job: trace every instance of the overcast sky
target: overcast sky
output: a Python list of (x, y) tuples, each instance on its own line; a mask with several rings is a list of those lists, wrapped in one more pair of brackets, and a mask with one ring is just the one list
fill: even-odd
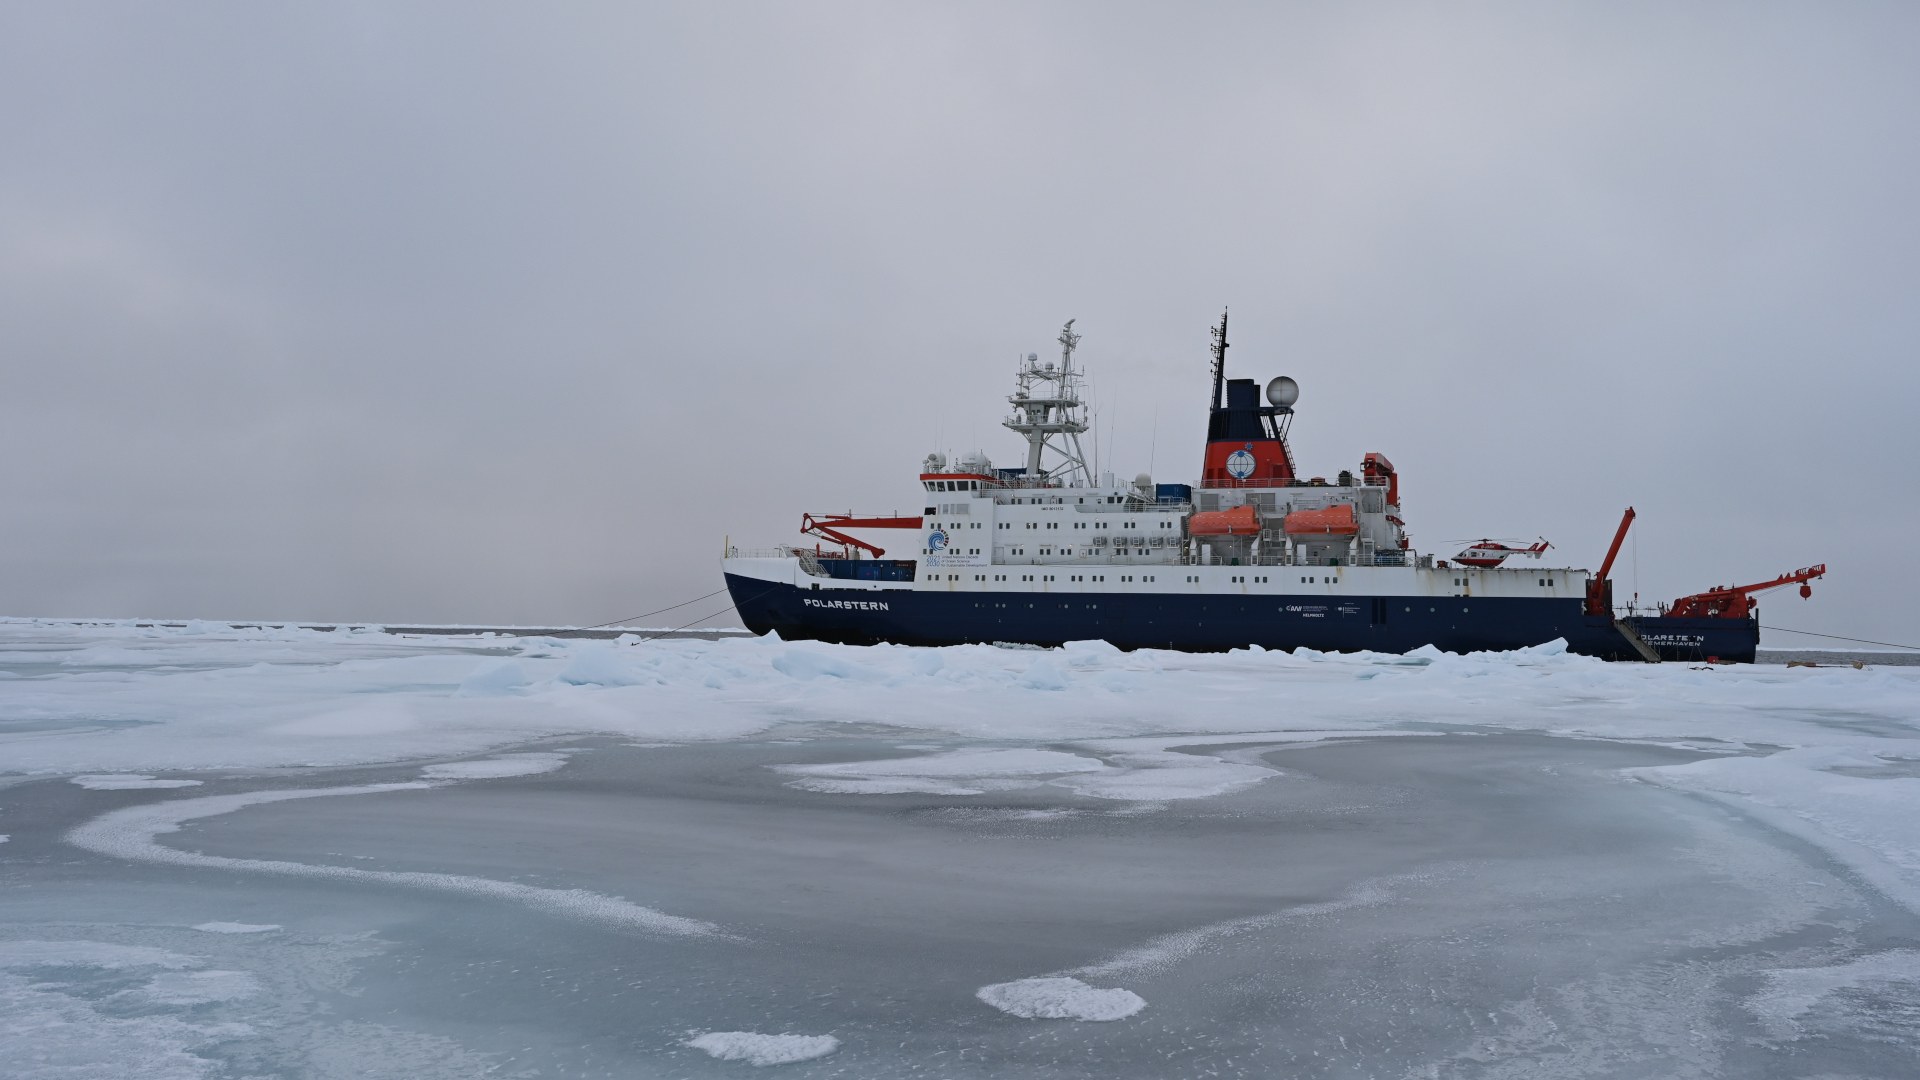
[[(1452, 540), (1545, 535), (1558, 563), (1595, 567), (1625, 505), (1641, 512), (1616, 588), (1654, 600), (1825, 561), (1831, 574), (1804, 603), (1785, 589), (1762, 600), (1763, 624), (1920, 643), (1920, 568), (1916, 568), (1920, 305), (1920, 7), (1910, 4), (483, 4), (13, 3), (0, 8), (0, 614), (557, 624), (610, 621), (718, 589), (721, 545), (791, 542), (802, 510), (915, 511), (919, 460), (933, 448), (1019, 460), (1021, 441), (1000, 427), (1016, 355), (1052, 351), (1060, 323), (1075, 317), (1096, 396), (1102, 466), (1176, 483), (1198, 474), (1207, 399), (1207, 327), (1232, 305), (1231, 375), (1300, 380), (1294, 447), (1308, 473), (1330, 475), (1376, 449), (1396, 461), (1415, 545), (1448, 556)], [(682, 622), (718, 608), (724, 597), (649, 621)]]

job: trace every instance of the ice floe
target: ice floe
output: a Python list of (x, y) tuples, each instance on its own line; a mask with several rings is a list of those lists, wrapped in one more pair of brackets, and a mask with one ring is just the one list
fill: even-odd
[(685, 1045), (701, 1050), (720, 1060), (743, 1061), (752, 1066), (769, 1066), (815, 1059), (835, 1052), (840, 1044), (836, 1037), (828, 1035), (768, 1034), (739, 1031), (708, 1032), (686, 1040)]
[(1078, 979), (1064, 976), (1032, 978), (982, 987), (975, 993), (979, 1000), (1013, 1016), (1029, 1019), (1067, 1019), (1085, 1021), (1113, 1021), (1123, 1019), (1143, 1009), (1147, 1003), (1138, 995), (1122, 988), (1096, 988)]

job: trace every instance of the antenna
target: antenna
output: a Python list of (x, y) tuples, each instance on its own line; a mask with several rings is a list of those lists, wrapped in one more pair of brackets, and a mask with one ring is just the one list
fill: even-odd
[[(1071, 370), (1071, 357), (1082, 336), (1072, 330), (1074, 320), (1068, 320), (1058, 338), (1063, 350), (1060, 366), (1051, 361), (1042, 364), (1037, 354), (1028, 353), (1017, 366), (1015, 392), (1008, 398), (1014, 413), (1001, 423), (1024, 437), (1029, 442), (1024, 477), (1031, 484), (1047, 486), (1082, 486), (1092, 482), (1078, 436), (1089, 429), (1086, 404), (1082, 397), (1083, 374)], [(1047, 453), (1061, 459), (1048, 468)]]
[(1213, 409), (1218, 410), (1223, 407), (1224, 366), (1226, 351), (1228, 347), (1227, 336), (1228, 312), (1223, 308), (1223, 314), (1219, 325), (1211, 331), (1213, 342), (1212, 350), (1213, 362)]

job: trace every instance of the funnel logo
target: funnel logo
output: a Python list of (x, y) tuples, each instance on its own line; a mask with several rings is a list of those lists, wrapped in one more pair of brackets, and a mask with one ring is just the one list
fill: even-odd
[(936, 530), (930, 533), (928, 540), (928, 547), (931, 552), (937, 553), (943, 551), (949, 544), (948, 534), (943, 530)]
[(1252, 475), (1256, 467), (1256, 458), (1245, 449), (1236, 451), (1227, 457), (1225, 465), (1227, 470), (1232, 477), (1243, 480)]

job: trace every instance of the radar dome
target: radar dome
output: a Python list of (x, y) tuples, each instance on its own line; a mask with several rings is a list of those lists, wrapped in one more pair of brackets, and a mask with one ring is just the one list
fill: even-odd
[(1282, 408), (1290, 408), (1299, 400), (1299, 388), (1296, 380), (1286, 376), (1279, 376), (1271, 380), (1267, 385), (1265, 395), (1271, 405)]

